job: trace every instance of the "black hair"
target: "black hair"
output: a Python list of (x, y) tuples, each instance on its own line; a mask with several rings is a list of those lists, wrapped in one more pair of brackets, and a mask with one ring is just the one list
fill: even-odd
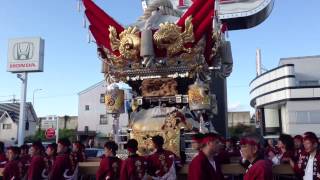
[(126, 149), (127, 148), (137, 149), (138, 147), (138, 141), (135, 139), (129, 139), (126, 145)]
[(158, 148), (162, 148), (163, 144), (164, 144), (164, 140), (162, 136), (158, 135), (152, 137), (152, 141)]
[(4, 142), (0, 141), (0, 153), (4, 153), (4, 149), (5, 147)]
[(8, 147), (7, 150), (12, 150), (13, 153), (17, 155), (19, 155), (21, 150), (20, 148), (15, 146), (10, 146), (12, 147)]
[(23, 150), (27, 150), (28, 151), (29, 150), (29, 146), (25, 144), (21, 145), (20, 148), (21, 152)]
[(293, 137), (287, 134), (280, 134), (279, 139), (285, 146), (285, 149), (288, 151), (294, 151), (294, 139), (292, 138)]
[(116, 155), (116, 151), (118, 150), (118, 145), (113, 141), (107, 141), (104, 146), (104, 148), (106, 148), (112, 151), (113, 154)]

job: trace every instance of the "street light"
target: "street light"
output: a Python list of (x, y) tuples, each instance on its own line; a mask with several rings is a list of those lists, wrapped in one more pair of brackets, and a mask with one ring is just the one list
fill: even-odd
[(34, 91), (33, 89), (33, 93), (32, 104), (34, 108), (34, 98), (35, 92), (43, 90), (41, 89), (35, 89)]

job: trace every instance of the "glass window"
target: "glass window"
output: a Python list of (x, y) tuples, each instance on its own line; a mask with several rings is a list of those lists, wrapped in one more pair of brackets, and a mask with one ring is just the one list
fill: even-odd
[(298, 124), (319, 124), (320, 122), (320, 111), (297, 111), (296, 114), (296, 120), (291, 123)]
[(105, 94), (100, 94), (100, 103), (105, 103)]
[(100, 124), (104, 124), (104, 125), (108, 124), (108, 120), (106, 115), (104, 114), (102, 115), (100, 115)]
[(309, 113), (310, 123), (313, 124), (319, 124), (320, 122), (320, 111), (312, 111)]
[(3, 129), (11, 129), (12, 128), (12, 124), (3, 124)]
[(317, 80), (311, 80), (307, 81), (299, 81), (299, 85), (302, 86), (314, 86), (319, 85), (319, 81)]
[(85, 110), (88, 111), (89, 111), (89, 105), (85, 105)]

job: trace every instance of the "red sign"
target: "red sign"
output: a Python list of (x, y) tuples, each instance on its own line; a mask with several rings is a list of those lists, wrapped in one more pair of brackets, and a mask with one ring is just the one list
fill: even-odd
[(45, 135), (47, 139), (51, 139), (55, 137), (55, 129), (53, 128), (48, 128), (45, 133)]

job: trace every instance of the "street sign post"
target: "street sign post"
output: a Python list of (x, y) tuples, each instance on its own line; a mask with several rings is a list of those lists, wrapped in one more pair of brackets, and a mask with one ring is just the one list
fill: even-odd
[(18, 146), (24, 145), (25, 129), (25, 123), (26, 115), (25, 108), (27, 92), (27, 78), (29, 72), (43, 72), (44, 52), (44, 40), (39, 37), (34, 38), (20, 38), (10, 39), (8, 45), (8, 52), (7, 71), (14, 73), (21, 73), (16, 75), (22, 82), (21, 92), (20, 109), (18, 129), (17, 140), (18, 138)]

